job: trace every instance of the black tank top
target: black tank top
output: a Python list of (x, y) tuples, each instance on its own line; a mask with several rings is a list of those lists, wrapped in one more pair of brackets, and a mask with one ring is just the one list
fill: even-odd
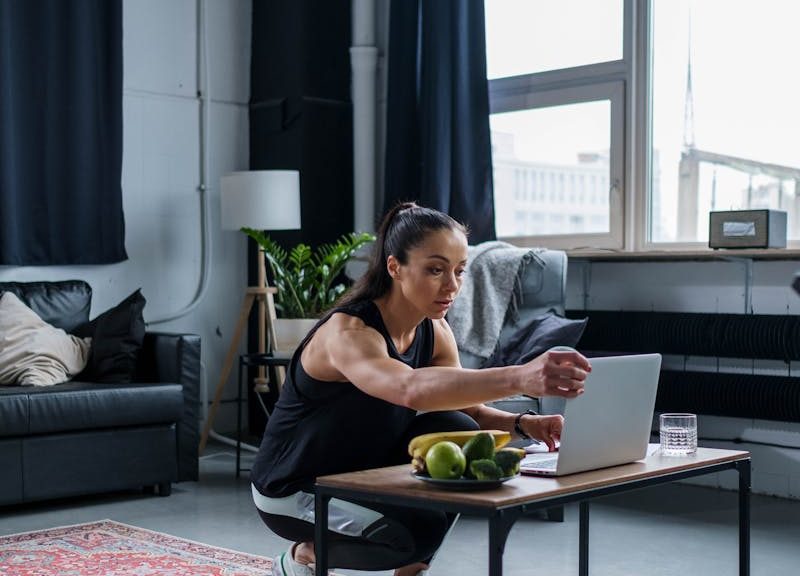
[[(251, 481), (262, 494), (269, 497), (285, 497), (302, 489), (311, 491), (316, 476), (385, 466), (389, 455), (397, 452), (397, 447), (416, 412), (366, 394), (349, 382), (333, 382), (316, 380), (306, 373), (300, 360), (301, 351), (314, 333), (331, 315), (327, 315), (312, 330), (293, 355), (281, 393), (269, 420), (251, 472)], [(432, 321), (426, 318), (417, 328), (413, 342), (405, 353), (400, 354), (392, 342), (377, 306), (371, 301), (363, 301), (332, 310), (360, 318), (367, 326), (375, 329), (384, 337), (389, 355), (413, 368), (429, 366), (432, 358), (434, 339)]]

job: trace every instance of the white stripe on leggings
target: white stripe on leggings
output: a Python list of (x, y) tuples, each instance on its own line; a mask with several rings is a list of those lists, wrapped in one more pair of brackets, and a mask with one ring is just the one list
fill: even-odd
[[(351, 502), (332, 498), (329, 503), (328, 525), (330, 530), (348, 536), (361, 537), (365, 529), (383, 516), (378, 512)], [(315, 499), (313, 494), (301, 492), (282, 498), (272, 498), (262, 495), (252, 483), (251, 490), (254, 503), (259, 510), (265, 513), (290, 517), (314, 524), (315, 520)]]

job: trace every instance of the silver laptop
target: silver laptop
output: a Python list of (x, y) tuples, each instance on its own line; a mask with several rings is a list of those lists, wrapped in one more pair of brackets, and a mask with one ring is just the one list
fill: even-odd
[(558, 453), (530, 454), (520, 463), (521, 474), (557, 476), (628, 463), (646, 457), (650, 435), (661, 362), (661, 354), (639, 355), (589, 358), (592, 368), (585, 381), (585, 392), (576, 398), (567, 400), (564, 411), (565, 420)]

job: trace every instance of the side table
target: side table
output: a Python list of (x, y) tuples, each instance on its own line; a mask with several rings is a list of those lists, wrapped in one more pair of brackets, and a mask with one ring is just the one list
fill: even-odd
[[(242, 422), (243, 376), (245, 367), (258, 367), (262, 366), (269, 367), (288, 366), (291, 360), (291, 355), (278, 353), (278, 354), (269, 353), (265, 354), (253, 353), (239, 355), (238, 382), (237, 407), (236, 463), (236, 476), (238, 479), (242, 470), (241, 464)], [(254, 391), (265, 414), (268, 420), (271, 415), (267, 407), (259, 394), (268, 390), (260, 390), (258, 385), (255, 385)]]

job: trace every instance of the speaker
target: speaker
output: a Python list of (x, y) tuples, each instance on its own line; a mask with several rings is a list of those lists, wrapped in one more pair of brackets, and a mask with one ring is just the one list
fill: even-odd
[(757, 210), (723, 211), (710, 212), (709, 231), (709, 247), (714, 249), (723, 248), (785, 248), (787, 244), (787, 213), (783, 211), (761, 209)]

